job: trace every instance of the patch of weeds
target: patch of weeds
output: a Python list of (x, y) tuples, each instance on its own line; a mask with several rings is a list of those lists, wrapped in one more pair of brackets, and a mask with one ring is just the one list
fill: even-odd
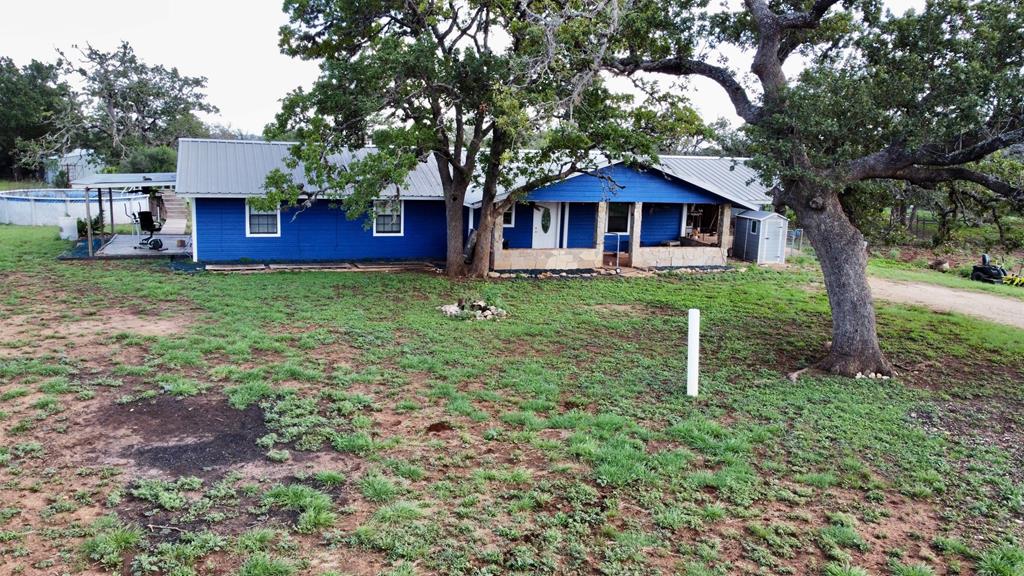
[(809, 473), (799, 474), (793, 477), (794, 481), (822, 489), (826, 489), (836, 485), (838, 481), (837, 477), (832, 472), (815, 472)]
[(279, 531), (269, 528), (253, 528), (238, 536), (235, 546), (236, 550), (242, 553), (257, 553), (269, 551), (271, 544), (279, 535)]
[(373, 452), (376, 448), (376, 444), (370, 434), (363, 431), (344, 434), (336, 434), (333, 438), (331, 442), (334, 449), (341, 452), (353, 453), (359, 455), (367, 455)]
[(44, 451), (42, 444), (38, 442), (31, 441), (17, 444), (12, 448), (11, 452), (18, 458), (37, 458), (41, 457)]
[(908, 565), (900, 563), (894, 563), (891, 567), (891, 576), (934, 576), (935, 574), (934, 570), (926, 564), (920, 563), (912, 565)]
[(293, 360), (288, 361), (277, 365), (272, 368), (272, 374), (275, 380), (292, 380), (312, 382), (318, 381), (323, 379), (323, 372), (319, 367), (303, 365)]
[(238, 576), (293, 576), (297, 571), (297, 567), (289, 561), (264, 554), (257, 554), (250, 557), (243, 563), (238, 572)]
[(112, 369), (111, 373), (117, 376), (128, 377), (142, 377), (150, 375), (154, 370), (152, 366), (138, 365), (118, 364)]
[(267, 457), (270, 461), (280, 463), (285, 462), (291, 459), (291, 453), (287, 450), (280, 449), (276, 450), (271, 450), (267, 453)]
[(977, 576), (1019, 576), (1024, 573), (1024, 549), (1017, 546), (1004, 545), (981, 554), (976, 566)]
[(183, 477), (173, 482), (161, 480), (139, 480), (130, 491), (131, 495), (136, 498), (153, 503), (169, 511), (179, 510), (187, 504), (188, 500), (182, 492), (198, 490), (202, 485), (202, 480), (194, 477)]
[(314, 533), (330, 526), (336, 520), (336, 514), (332, 511), (333, 506), (330, 496), (316, 489), (300, 484), (275, 486), (264, 495), (263, 502), (265, 506), (276, 507), (300, 513), (296, 525), (296, 530), (303, 533)]
[(241, 410), (266, 399), (273, 398), (277, 392), (272, 386), (264, 382), (247, 382), (234, 386), (228, 387), (225, 391), (232, 407)]
[(845, 549), (856, 549), (864, 552), (869, 548), (867, 543), (856, 530), (854, 520), (847, 515), (834, 514), (830, 516), (831, 524), (819, 530), (818, 541), (821, 548), (828, 556), (841, 562), (849, 562), (849, 555)]
[(849, 563), (831, 563), (826, 565), (823, 572), (823, 576), (870, 576), (868, 571), (862, 568), (850, 565)]
[(400, 493), (401, 489), (394, 481), (378, 473), (372, 472), (363, 476), (359, 481), (360, 491), (366, 499), (372, 502), (386, 502), (392, 500)]
[(426, 476), (425, 471), (421, 467), (405, 461), (397, 460), (389, 460), (386, 464), (395, 474), (402, 478), (412, 481), (417, 481), (421, 480)]
[(386, 552), (390, 557), (411, 560), (426, 558), (431, 552), (440, 533), (439, 525), (428, 518), (418, 502), (398, 501), (381, 507), (370, 519), (367, 523), (358, 527), (349, 541), (357, 545)]
[(132, 574), (160, 573), (174, 575), (191, 575), (196, 574), (194, 566), (198, 560), (205, 556), (224, 549), (226, 542), (222, 536), (206, 531), (203, 532), (183, 532), (176, 542), (162, 542), (155, 549), (136, 556), (132, 564)]
[(175, 396), (185, 397), (198, 395), (207, 389), (207, 385), (200, 383), (196, 380), (175, 375), (165, 374), (160, 376), (157, 380), (162, 390), (166, 393)]
[(347, 480), (343, 473), (335, 471), (325, 471), (327, 470), (314, 473), (312, 477), (315, 481), (328, 488), (340, 486)]
[(3, 391), (0, 395), (0, 401), (9, 401), (18, 398), (26, 396), (31, 392), (28, 388), (19, 386)]
[(137, 548), (143, 543), (142, 530), (135, 526), (130, 526), (120, 523), (116, 518), (106, 517), (97, 521), (94, 527), (97, 531), (95, 535), (85, 540), (81, 547), (83, 554), (90, 560), (98, 563), (108, 569), (114, 569), (120, 567), (124, 554)]

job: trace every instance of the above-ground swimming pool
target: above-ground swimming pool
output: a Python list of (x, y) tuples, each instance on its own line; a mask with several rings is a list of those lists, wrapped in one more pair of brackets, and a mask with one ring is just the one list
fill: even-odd
[[(9, 224), (43, 226), (59, 226), (59, 219), (66, 216), (81, 219), (86, 219), (85, 191), (69, 189), (26, 189), (0, 192), (0, 224)], [(135, 213), (148, 208), (148, 195), (143, 193), (133, 193), (113, 192), (114, 221), (129, 222), (125, 212)], [(94, 190), (90, 195), (90, 211), (94, 218), (99, 212), (99, 201)], [(109, 222), (110, 199), (106, 191), (102, 194), (105, 219)]]

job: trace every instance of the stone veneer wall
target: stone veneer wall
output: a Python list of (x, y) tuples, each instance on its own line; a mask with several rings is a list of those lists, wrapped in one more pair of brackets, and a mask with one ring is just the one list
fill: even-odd
[(600, 267), (601, 261), (599, 253), (593, 248), (584, 249), (513, 249), (496, 251), (494, 255), (494, 270), (558, 270), (591, 269)]
[(637, 267), (668, 267), (726, 265), (726, 260), (725, 248), (719, 247), (641, 247), (632, 257), (632, 266)]

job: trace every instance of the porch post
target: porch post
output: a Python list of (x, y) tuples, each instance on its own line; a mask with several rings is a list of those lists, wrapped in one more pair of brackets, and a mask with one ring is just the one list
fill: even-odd
[(633, 205), (633, 217), (632, 228), (630, 232), (629, 241), (630, 263), (632, 267), (639, 267), (645, 265), (640, 256), (640, 238), (642, 230), (642, 202), (635, 202)]
[[(498, 270), (503, 262), (503, 230), (504, 226), (502, 217), (499, 215), (492, 228), (492, 240), (490, 270)], [(477, 242), (484, 241), (484, 239), (478, 237)], [(472, 218), (472, 209), (471, 207), (470, 218)], [(513, 210), (516, 208), (513, 205)]]
[(720, 232), (719, 230), (720, 246), (722, 251), (723, 259), (727, 258), (728, 254), (728, 250), (732, 247), (732, 236), (730, 228), (731, 212), (731, 204), (727, 203), (721, 205), (720, 209), (721, 211), (719, 216), (720, 222)]
[(595, 247), (595, 268), (603, 267), (604, 241), (607, 218), (608, 202), (599, 202), (596, 210), (595, 237), (594, 243)]

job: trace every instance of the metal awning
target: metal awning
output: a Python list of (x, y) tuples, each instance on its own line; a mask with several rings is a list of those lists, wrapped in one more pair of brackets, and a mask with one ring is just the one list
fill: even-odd
[(176, 184), (176, 173), (171, 171), (166, 173), (138, 173), (116, 174), (96, 174), (76, 179), (71, 182), (71, 187), (75, 189), (126, 189), (149, 188), (174, 188)]

